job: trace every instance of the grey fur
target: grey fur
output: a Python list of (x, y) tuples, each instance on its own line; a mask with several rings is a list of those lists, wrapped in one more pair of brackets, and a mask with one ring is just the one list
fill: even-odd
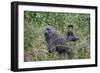
[(68, 52), (70, 52), (70, 48), (68, 47), (66, 38), (63, 36), (62, 36), (59, 34), (57, 32), (53, 26), (47, 26), (47, 28), (46, 26), (44, 30), (45, 38), (45, 39), (47, 43), (48, 52), (50, 52), (50, 53), (54, 51), (56, 51), (60, 54), (70, 53)]

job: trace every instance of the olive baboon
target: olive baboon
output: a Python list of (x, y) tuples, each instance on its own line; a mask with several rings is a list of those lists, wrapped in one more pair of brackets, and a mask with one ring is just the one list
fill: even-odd
[(61, 54), (65, 54), (65, 53), (69, 54), (71, 50), (71, 49), (67, 44), (66, 38), (63, 36), (62, 36), (59, 34), (57, 32), (53, 26), (46, 26), (45, 31), (44, 29), (45, 39), (47, 44), (48, 52), (51, 53), (54, 51), (57, 51), (59, 55)]

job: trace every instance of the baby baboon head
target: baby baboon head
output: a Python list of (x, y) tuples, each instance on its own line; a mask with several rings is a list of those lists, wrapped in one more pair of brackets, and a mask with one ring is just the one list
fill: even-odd
[(78, 40), (79, 38), (76, 37), (74, 32), (73, 29), (73, 25), (68, 25), (68, 29), (66, 35), (67, 36), (65, 36), (67, 41), (73, 41), (74, 42)]

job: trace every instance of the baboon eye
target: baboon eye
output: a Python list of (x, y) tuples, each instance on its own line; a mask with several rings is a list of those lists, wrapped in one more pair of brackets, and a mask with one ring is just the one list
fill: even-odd
[(48, 27), (47, 30), (50, 30)]

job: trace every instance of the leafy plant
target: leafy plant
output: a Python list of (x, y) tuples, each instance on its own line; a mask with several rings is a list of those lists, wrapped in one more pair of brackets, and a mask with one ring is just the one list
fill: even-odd
[(77, 36), (78, 36), (79, 40), (80, 41), (75, 42), (75, 44), (72, 44), (73, 50), (75, 55), (74, 55), (72, 59), (83, 59), (90, 58), (90, 16), (89, 14), (71, 13), (65, 13), (49, 12), (36, 12), (28, 11), (24, 11), (24, 61), (35, 61), (52, 60), (57, 60), (61, 59), (57, 53), (51, 54), (48, 53), (47, 48), (45, 42), (44, 34), (43, 32), (43, 28), (48, 25), (51, 25), (55, 27), (57, 31), (63, 35), (67, 32), (67, 27), (70, 23), (71, 24), (74, 26), (74, 31)]

